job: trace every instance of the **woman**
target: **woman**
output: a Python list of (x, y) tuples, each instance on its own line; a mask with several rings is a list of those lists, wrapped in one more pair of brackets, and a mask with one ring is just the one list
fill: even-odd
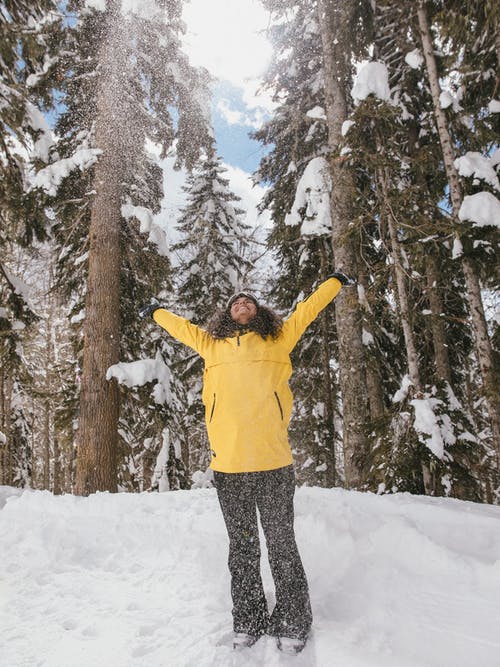
[[(141, 316), (149, 315), (170, 334), (196, 351), (205, 360), (203, 398), (216, 489), (229, 537), (229, 564), (233, 605), (234, 648), (250, 646), (266, 633), (277, 637), (278, 647), (285, 652), (297, 653), (304, 648), (311, 627), (312, 617), (307, 581), (295, 540), (293, 500), (295, 485), (292, 455), (287, 433), (292, 407), (292, 395), (288, 383), (292, 370), (290, 354), (307, 327), (344, 286), (354, 282), (342, 273), (334, 273), (305, 300), (299, 303), (289, 318), (284, 321), (245, 291), (234, 295), (225, 308), (214, 316), (205, 330), (155, 304), (140, 309)], [(276, 593), (276, 603), (270, 618), (260, 573), (260, 550), (257, 517), (257, 508), (265, 536)]]

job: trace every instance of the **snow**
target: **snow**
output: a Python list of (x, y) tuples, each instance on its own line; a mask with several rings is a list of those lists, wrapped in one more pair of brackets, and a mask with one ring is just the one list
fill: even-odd
[(64, 178), (66, 178), (74, 169), (78, 168), (82, 171), (86, 170), (97, 161), (98, 155), (102, 153), (101, 149), (93, 149), (86, 148), (77, 150), (70, 158), (64, 158), (48, 165), (37, 172), (33, 181), (32, 188), (38, 187), (46, 191), (49, 196), (56, 196), (58, 187)]
[[(229, 576), (227, 570), (227, 537), (214, 489), (142, 494), (98, 494), (83, 498), (0, 487), (0, 543), (2, 602), (0, 614), (0, 656), (8, 667), (90, 667), (170, 667), (260, 666), (424, 667), (493, 667), (499, 663), (500, 507), (441, 498), (415, 497), (408, 494), (376, 495), (334, 489), (300, 488), (296, 494), (296, 535), (309, 580), (314, 619), (313, 633), (302, 655), (289, 657), (279, 653), (272, 638), (265, 636), (252, 648), (235, 654), (230, 647), (231, 627)], [(264, 556), (263, 579), (270, 606), (274, 602), (271, 576)]]
[(494, 100), (494, 99), (490, 101), (488, 105), (488, 109), (490, 113), (500, 113), (500, 100)]
[(405, 58), (405, 62), (413, 69), (419, 69), (423, 63), (424, 59), (419, 49), (417, 48), (412, 51), (406, 54)]
[(162, 434), (162, 447), (156, 459), (155, 466), (153, 474), (152, 485), (158, 482), (158, 488), (159, 492), (164, 492), (169, 491), (170, 486), (169, 483), (167, 471), (167, 464), (169, 456), (170, 438), (168, 429), (163, 429)]
[(155, 359), (146, 359), (130, 362), (120, 362), (108, 368), (106, 376), (107, 381), (115, 378), (119, 383), (128, 387), (141, 386), (149, 382), (157, 381), (153, 391), (153, 398), (157, 404), (162, 404), (170, 402), (171, 398), (170, 387), (170, 380), (171, 376), (170, 371), (164, 362), (160, 352), (158, 352)]
[(349, 129), (356, 123), (352, 120), (347, 120), (342, 123), (341, 132), (342, 136), (344, 136), (348, 133)]
[(157, 0), (121, 0), (122, 10), (122, 14), (126, 15), (129, 14), (134, 14), (140, 18), (152, 21), (164, 19), (163, 10), (158, 5)]
[(442, 91), (439, 98), (440, 106), (443, 110), (453, 105), (454, 99), (452, 95), (447, 91)]
[(493, 226), (500, 227), (500, 201), (492, 194), (488, 192), (480, 192), (472, 195), (465, 196), (459, 211), (459, 218), (461, 221), (468, 220), (472, 221), (474, 225), (479, 227), (486, 226)]
[(463, 254), (463, 246), (459, 238), (455, 236), (453, 243), (452, 255), (452, 259), (456, 259), (462, 256)]
[(26, 80), (26, 85), (28, 88), (36, 86), (41, 78), (45, 75), (53, 64), (58, 61), (58, 56), (50, 57), (47, 53), (44, 56), (44, 62), (41, 70), (29, 75)]
[(368, 331), (364, 329), (362, 331), (362, 341), (363, 345), (368, 346), (374, 345), (374, 338), (372, 334)]
[(327, 160), (322, 157), (316, 157), (309, 162), (297, 185), (295, 199), (290, 212), (285, 216), (285, 225), (296, 225), (302, 223), (301, 232), (302, 236), (317, 236), (331, 233), (330, 201), (329, 196), (331, 185)]
[(86, 8), (104, 12), (106, 9), (106, 0), (85, 0), (84, 4)]
[[(31, 287), (20, 278), (9, 270), (5, 264), (2, 264), (2, 268), (5, 278), (9, 281), (13, 288), (15, 293), (22, 297), (22, 298), (30, 309), (31, 310), (36, 313), (38, 308), (35, 305), (35, 296)], [(6, 315), (7, 311), (5, 311)]]
[(365, 99), (371, 94), (380, 99), (386, 101), (390, 100), (389, 76), (386, 65), (380, 62), (369, 62), (363, 65), (358, 72), (352, 89), (351, 94), (356, 103)]
[(445, 451), (446, 445), (452, 445), (456, 441), (449, 416), (445, 414), (437, 415), (434, 410), (443, 403), (438, 399), (430, 397), (426, 397), (421, 399), (414, 399), (410, 402), (415, 411), (414, 427), (417, 432), (423, 436), (422, 439), (424, 443), (432, 452), (435, 456), (441, 460), (445, 458)]
[(307, 116), (313, 119), (324, 120), (326, 120), (326, 116), (324, 108), (320, 106), (315, 106), (315, 107), (308, 111), (307, 110), (306, 116)]
[(135, 206), (131, 204), (124, 204), (121, 208), (121, 215), (127, 220), (134, 217), (139, 221), (140, 225), (139, 231), (142, 234), (148, 233), (148, 242), (153, 243), (157, 246), (158, 255), (168, 256), (169, 251), (166, 233), (159, 225), (155, 223), (155, 217), (151, 210), (142, 206)]
[(27, 102), (26, 106), (27, 118), (29, 123), (34, 130), (40, 132), (31, 151), (31, 157), (40, 159), (44, 162), (48, 161), (51, 149), (54, 144), (54, 141), (51, 129), (41, 111), (31, 103)]
[(484, 157), (480, 152), (468, 152), (463, 156), (455, 159), (454, 164), (457, 170), (461, 176), (470, 177), (477, 179), (483, 180), (497, 190), (500, 191), (500, 185), (498, 177), (495, 170), (495, 166), (490, 157)]
[(394, 395), (392, 399), (392, 403), (397, 403), (403, 401), (407, 397), (409, 389), (413, 384), (408, 373), (403, 377), (400, 388)]

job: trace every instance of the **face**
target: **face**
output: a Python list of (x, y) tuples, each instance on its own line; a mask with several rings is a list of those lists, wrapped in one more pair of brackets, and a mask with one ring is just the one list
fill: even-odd
[(232, 303), (230, 311), (231, 317), (233, 320), (239, 324), (244, 325), (248, 324), (257, 314), (257, 308), (254, 302), (248, 298), (243, 296), (238, 298)]

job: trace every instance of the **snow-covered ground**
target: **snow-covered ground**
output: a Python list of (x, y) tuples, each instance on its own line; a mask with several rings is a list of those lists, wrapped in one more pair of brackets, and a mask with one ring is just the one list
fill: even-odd
[[(500, 663), (500, 507), (406, 495), (385, 496), (309, 488), (296, 491), (296, 532), (310, 584), (315, 621), (313, 634), (304, 652), (296, 657), (281, 655), (271, 637), (264, 637), (253, 647), (236, 653), (232, 650), (229, 581), (226, 569), (227, 540), (214, 489), (146, 494), (97, 494), (88, 498), (54, 497), (46, 492), (20, 491), (0, 486), (0, 664), (5, 667), (168, 667), (309, 665), (347, 667), (498, 667)], [(263, 572), (270, 605), (273, 598), (271, 578), (266, 564)]]

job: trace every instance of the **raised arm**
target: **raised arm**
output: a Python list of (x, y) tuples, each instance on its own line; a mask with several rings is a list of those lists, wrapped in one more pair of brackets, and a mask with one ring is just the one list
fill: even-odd
[(172, 336), (184, 344), (190, 347), (197, 352), (200, 356), (205, 357), (210, 338), (209, 334), (198, 326), (193, 324), (187, 319), (179, 316), (161, 307), (157, 304), (149, 304), (140, 309), (139, 313), (141, 317), (147, 317), (149, 316)]
[(306, 329), (324, 308), (336, 297), (343, 285), (354, 285), (355, 281), (341, 273), (334, 274), (325, 281), (303, 301), (299, 302), (295, 310), (284, 323), (283, 328), (283, 335), (287, 346), (290, 351), (294, 348), (300, 338)]

